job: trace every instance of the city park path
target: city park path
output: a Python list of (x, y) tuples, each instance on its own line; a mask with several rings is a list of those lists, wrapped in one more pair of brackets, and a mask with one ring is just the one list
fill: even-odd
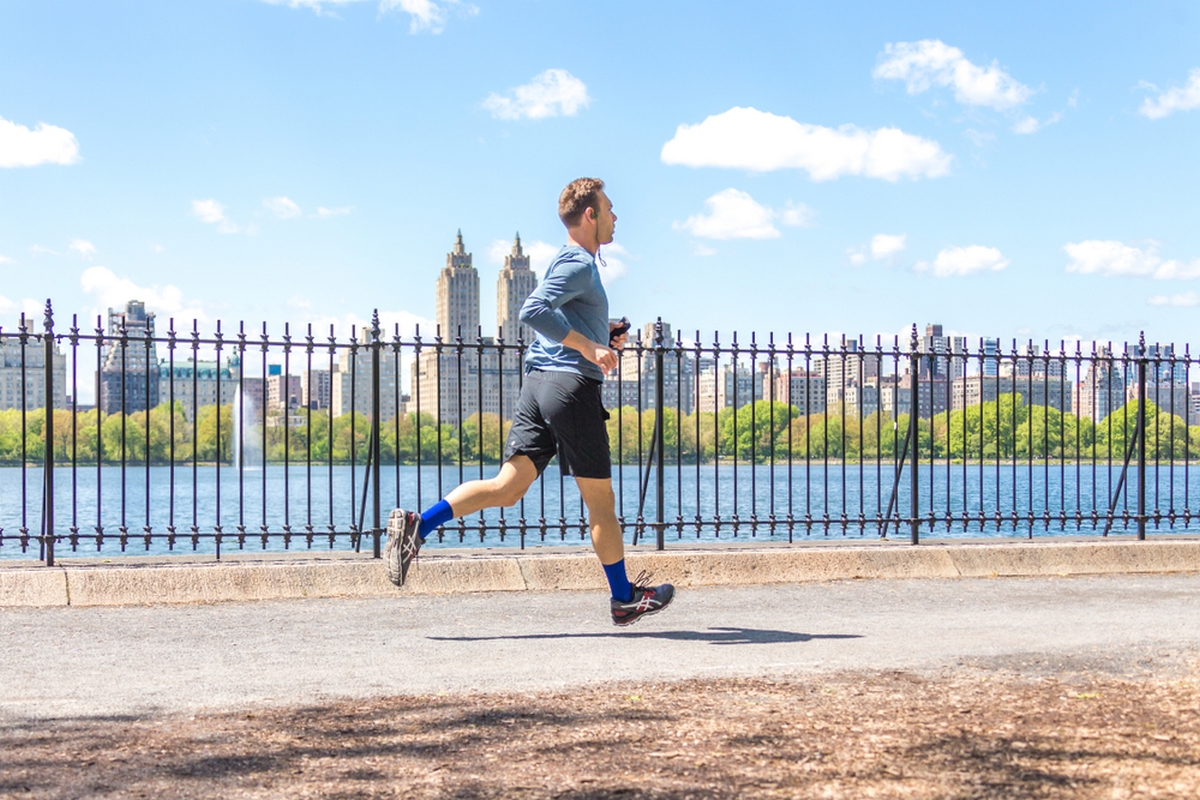
[(1200, 573), (852, 580), (682, 588), (670, 609), (623, 631), (610, 625), (603, 591), (536, 591), (277, 600), (255, 602), (105, 607), (9, 608), (0, 611), (0, 796), (361, 797), (727, 797), (772, 795), (974, 797), (1196, 796), (1200, 791)]

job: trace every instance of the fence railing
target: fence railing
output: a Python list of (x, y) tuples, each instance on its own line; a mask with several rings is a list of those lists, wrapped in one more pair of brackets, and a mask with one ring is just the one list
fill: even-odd
[[(635, 540), (650, 536), (660, 549), (670, 540), (904, 535), (915, 545), (922, 535), (1029, 536), (1039, 533), (1179, 532), (1200, 529), (1200, 481), (1191, 469), (1200, 452), (1190, 352), (1170, 345), (1022, 345), (911, 333), (910, 340), (799, 338), (681, 340), (660, 319), (632, 337), (605, 389), (619, 519)], [(24, 318), (15, 333), (0, 332), (0, 556), (36, 555), (50, 566), (60, 553), (197, 551), (368, 548), (378, 557), (388, 507), (425, 507), (461, 481), (486, 476), (498, 465), (522, 380), (523, 339), (384, 333), (378, 321), (347, 336), (267, 332), (176, 330), (173, 319), (162, 336), (141, 309), (111, 318), (109, 328), (56, 330), (49, 301), (40, 331)], [(438, 540), (496, 546), (586, 540), (586, 513), (576, 490), (552, 466), (520, 503), (455, 521), (438, 532)], [(85, 385), (94, 395), (94, 404), (79, 401)]]

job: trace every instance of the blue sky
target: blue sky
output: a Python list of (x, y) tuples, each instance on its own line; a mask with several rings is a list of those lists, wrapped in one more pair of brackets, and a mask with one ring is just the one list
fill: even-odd
[(10, 330), (17, 314), (52, 297), (59, 312), (87, 315), (136, 295), (164, 317), (226, 327), (362, 321), (376, 308), (406, 328), (434, 317), (434, 282), (459, 227), (481, 273), (485, 333), (494, 327), (494, 286), (502, 255), (517, 230), (542, 265), (564, 239), (554, 208), (562, 185), (581, 174), (605, 178), (620, 221), (605, 271), (613, 311), (640, 324), (659, 315), (685, 332), (734, 332), (890, 334), (932, 321), (964, 335), (1043, 340), (1149, 340), (1200, 343), (1200, 9), (1192, 3), (739, 3), (390, 0), (174, 0), (170, 3), (7, 0), (0, 7), (0, 323)]

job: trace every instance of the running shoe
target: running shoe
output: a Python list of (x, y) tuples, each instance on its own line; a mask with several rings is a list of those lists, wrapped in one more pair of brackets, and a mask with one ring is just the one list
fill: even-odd
[(402, 586), (406, 580), (407, 574), (420, 549), (423, 542), (418, 533), (421, 517), (416, 513), (395, 508), (391, 513), (388, 524), (388, 540), (386, 544), (384, 554), (389, 580), (397, 586)]
[(674, 594), (674, 588), (670, 583), (654, 586), (649, 585), (651, 575), (644, 571), (632, 582), (633, 596), (629, 602), (622, 602), (615, 599), (611, 600), (611, 611), (613, 623), (618, 626), (628, 626), (645, 616), (657, 613), (667, 607), (672, 601)]

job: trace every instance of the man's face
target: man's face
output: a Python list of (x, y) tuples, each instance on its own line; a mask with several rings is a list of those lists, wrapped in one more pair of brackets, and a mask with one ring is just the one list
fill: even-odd
[(613, 241), (617, 217), (613, 211), (611, 202), (602, 189), (598, 194), (598, 209), (596, 209), (597, 241), (599, 245), (609, 244)]

